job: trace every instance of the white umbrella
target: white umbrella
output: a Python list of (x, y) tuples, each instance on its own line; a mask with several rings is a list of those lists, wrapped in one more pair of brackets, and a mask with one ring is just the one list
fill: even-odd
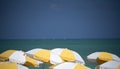
[(22, 51), (12, 50), (8, 50), (0, 54), (0, 60), (4, 62), (6, 61), (13, 62), (20, 64), (26, 65), (29, 66), (38, 67), (40, 62), (29, 57)]
[(93, 53), (88, 55), (87, 57), (88, 61), (95, 62), (97, 62), (99, 64), (105, 63), (105, 62), (113, 60), (118, 61), (120, 61), (120, 58), (116, 55), (111, 53), (105, 52), (95, 52)]
[(109, 61), (107, 62), (102, 64), (96, 67), (95, 69), (120, 69), (120, 62), (114, 61)]
[(74, 62), (78, 62), (82, 64), (85, 64), (85, 62), (80, 55), (76, 52), (72, 50), (65, 48), (54, 48), (56, 49), (52, 49), (51, 52), (56, 54), (60, 56), (62, 60), (63, 58), (64, 61), (68, 61), (69, 63), (69, 61)]
[(43, 62), (45, 63), (54, 64), (58, 64), (63, 62), (63, 60), (57, 55), (53, 53), (49, 50), (45, 49), (37, 48), (35, 49), (33, 49), (26, 52), (27, 55), (33, 58)]
[(0, 62), (0, 69), (29, 69), (27, 67), (20, 65), (16, 63), (8, 62)]
[(82, 64), (78, 63), (69, 62), (65, 62), (57, 65), (50, 66), (49, 69), (90, 69), (90, 68)]

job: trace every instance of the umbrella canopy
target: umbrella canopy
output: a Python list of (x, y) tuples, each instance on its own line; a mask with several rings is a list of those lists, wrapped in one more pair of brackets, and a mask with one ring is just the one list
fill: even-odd
[(102, 64), (96, 67), (96, 69), (120, 69), (120, 62), (114, 61), (109, 61), (107, 62)]
[(53, 53), (49, 50), (45, 49), (37, 48), (36, 49), (32, 49), (32, 50), (26, 52), (27, 55), (33, 58), (41, 61), (45, 63), (56, 64), (64, 62), (63, 61), (59, 56)]
[(51, 52), (56, 54), (60, 56), (62, 60), (63, 59), (65, 61), (67, 61), (70, 62), (68, 61), (73, 62), (78, 62), (82, 64), (86, 64), (85, 63), (81, 56), (76, 52), (72, 50), (65, 48), (54, 48), (56, 49), (52, 49)]
[(6, 51), (0, 54), (0, 61), (6, 62), (4, 61), (14, 62), (20, 64), (26, 65), (29, 66), (38, 67), (40, 62), (31, 58), (27, 56), (26, 55), (23, 51), (9, 50)]
[(82, 64), (78, 63), (69, 62), (65, 62), (57, 65), (53, 65), (48, 68), (50, 69), (90, 69), (90, 68)]
[(8, 62), (0, 62), (0, 69), (29, 69), (27, 67), (20, 65), (16, 63)]
[(95, 62), (97, 62), (99, 64), (105, 63), (105, 62), (113, 60), (118, 61), (120, 61), (120, 58), (114, 54), (106, 52), (95, 52), (87, 56), (88, 61)]

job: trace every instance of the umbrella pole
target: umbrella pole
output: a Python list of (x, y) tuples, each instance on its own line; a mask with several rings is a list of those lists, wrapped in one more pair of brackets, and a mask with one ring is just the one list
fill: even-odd
[(45, 69), (45, 64), (43, 62), (42, 67), (42, 69)]

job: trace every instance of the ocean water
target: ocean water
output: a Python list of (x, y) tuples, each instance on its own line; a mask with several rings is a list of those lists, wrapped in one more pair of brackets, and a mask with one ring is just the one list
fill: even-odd
[[(101, 51), (109, 52), (117, 55), (120, 57), (120, 39), (73, 39), (63, 40), (65, 39), (61, 40), (63, 39), (51, 40), (52, 39), (45, 40), (45, 39), (43, 40), (0, 40), (0, 53), (1, 53), (6, 50), (11, 49), (21, 50), (26, 51), (36, 48), (43, 48), (47, 49), (60, 48), (67, 48), (75, 51), (79, 53), (85, 61), (86, 62), (86, 66), (88, 66), (93, 69), (94, 69), (95, 65), (96, 67), (97, 65), (96, 63), (92, 63), (86, 60), (87, 55), (88, 55), (94, 52)], [(29, 69), (42, 69), (40, 64), (40, 68), (37, 68), (29, 67)], [(48, 66), (50, 65), (45, 65), (45, 69), (48, 69)]]

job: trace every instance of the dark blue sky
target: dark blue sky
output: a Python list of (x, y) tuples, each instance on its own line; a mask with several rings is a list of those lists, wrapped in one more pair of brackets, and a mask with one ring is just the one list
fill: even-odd
[(119, 0), (0, 0), (0, 39), (74, 39), (99, 38), (120, 38), (120, 4)]

